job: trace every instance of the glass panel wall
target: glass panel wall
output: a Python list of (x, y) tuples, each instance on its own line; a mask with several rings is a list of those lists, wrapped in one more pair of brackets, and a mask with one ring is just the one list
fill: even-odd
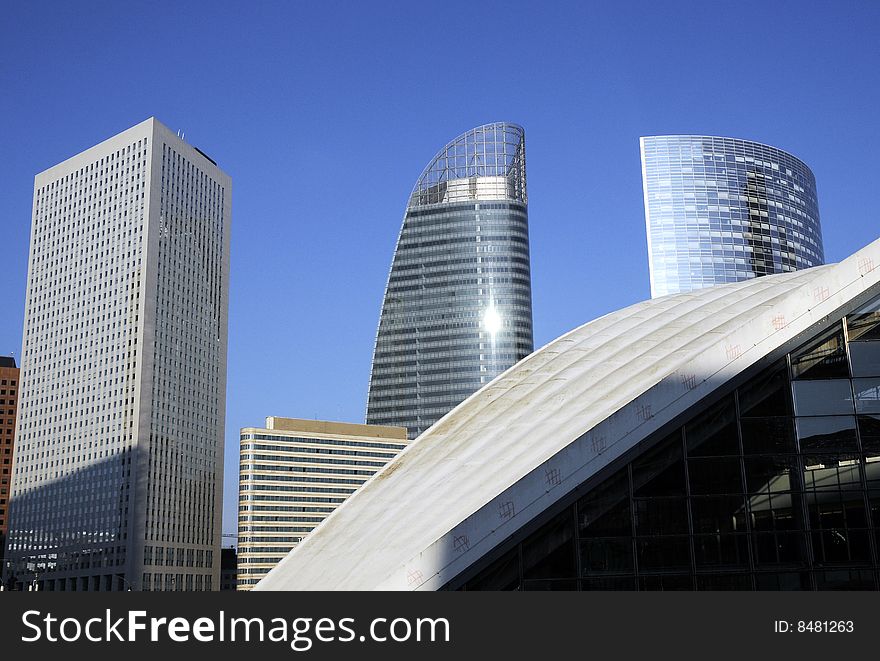
[(449, 584), (464, 589), (661, 590), (801, 590), (878, 589), (880, 537), (880, 301), (871, 302), (710, 406), (695, 407), (691, 420), (610, 475), (543, 526), (519, 540), (512, 550), (467, 582)]

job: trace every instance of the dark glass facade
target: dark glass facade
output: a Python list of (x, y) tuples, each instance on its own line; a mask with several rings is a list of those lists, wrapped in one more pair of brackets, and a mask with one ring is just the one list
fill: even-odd
[(536, 530), (522, 531), (497, 549), (504, 554), (455, 578), (446, 587), (471, 590), (845, 590), (877, 589), (880, 569), (880, 298), (844, 318), (709, 405), (697, 407), (690, 419), (673, 431), (642, 444), (647, 449), (592, 479), (566, 501), (568, 505)]
[(392, 262), (378, 327), (369, 388), (366, 421), (371, 424), (407, 427), (410, 439), (416, 437), (467, 397), (533, 351), (528, 218), (525, 172), (525, 145), (522, 127), (498, 122), (473, 129), (444, 146), (423, 172), (412, 191)]
[(8, 510), (10, 495), (10, 486), (14, 449), (13, 445), (20, 376), (19, 370), (13, 357), (0, 356), (0, 557), (5, 557), (5, 544), (8, 521)]

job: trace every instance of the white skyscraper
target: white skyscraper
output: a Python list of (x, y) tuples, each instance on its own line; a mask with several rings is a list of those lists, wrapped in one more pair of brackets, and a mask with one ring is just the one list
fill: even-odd
[(209, 157), (151, 118), (35, 176), (35, 185), (23, 339), (17, 445), (13, 473), (7, 557), (12, 563), (6, 575), (19, 585), (46, 590), (218, 590), (219, 585), (231, 203), (231, 179)]

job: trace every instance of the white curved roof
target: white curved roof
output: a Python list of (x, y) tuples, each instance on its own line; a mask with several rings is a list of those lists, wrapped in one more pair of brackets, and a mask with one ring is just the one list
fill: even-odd
[(564, 335), (529, 356), (463, 402), (424, 433), (323, 522), (254, 588), (258, 590), (361, 589), (437, 589), (580, 483), (743, 370), (794, 340), (798, 335), (870, 289), (880, 290), (880, 239), (839, 264), (651, 299), (597, 319)]

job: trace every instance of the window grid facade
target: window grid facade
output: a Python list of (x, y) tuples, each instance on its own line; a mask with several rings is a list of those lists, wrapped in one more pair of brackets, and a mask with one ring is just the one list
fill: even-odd
[(317, 525), (349, 497), (362, 484), (400, 453), (407, 445), (406, 430), (401, 428), (269, 418), (266, 429), (246, 428), (241, 430), (239, 496), (237, 590), (250, 590)]
[(0, 356), (0, 557), (5, 557), (4, 549), (8, 523), (8, 508), (10, 497), (10, 486), (14, 454), (14, 444), (20, 373), (13, 357)]
[(409, 438), (414, 438), (468, 396), (533, 351), (529, 245), (524, 133), (521, 127), (498, 122), (473, 129), (444, 146), (423, 172), (412, 191), (397, 244), (382, 306), (373, 359), (367, 406), (367, 423), (408, 427)]
[[(152, 118), (36, 176), (22, 357), (20, 447), (15, 463), (8, 554), (15, 580), (47, 590), (142, 590), (145, 545), (156, 539), (177, 549), (218, 554), (225, 396), (226, 323), (231, 182), (215, 163)], [(219, 567), (208, 563), (200, 573), (219, 575)], [(173, 581), (174, 589), (184, 590), (189, 580)], [(165, 583), (152, 577), (151, 587)]]
[(574, 502), (534, 532), (521, 535), (510, 550), (463, 582), (454, 579), (449, 586), (467, 589), (582, 590), (792, 590), (877, 589), (880, 569), (880, 298), (848, 316), (711, 405), (657, 443), (621, 467), (607, 471)]
[(651, 136), (640, 139), (652, 297), (659, 296), (776, 273), (791, 271), (823, 264), (824, 258), (815, 179), (810, 169), (796, 157), (773, 147), (745, 140), (707, 136)]

